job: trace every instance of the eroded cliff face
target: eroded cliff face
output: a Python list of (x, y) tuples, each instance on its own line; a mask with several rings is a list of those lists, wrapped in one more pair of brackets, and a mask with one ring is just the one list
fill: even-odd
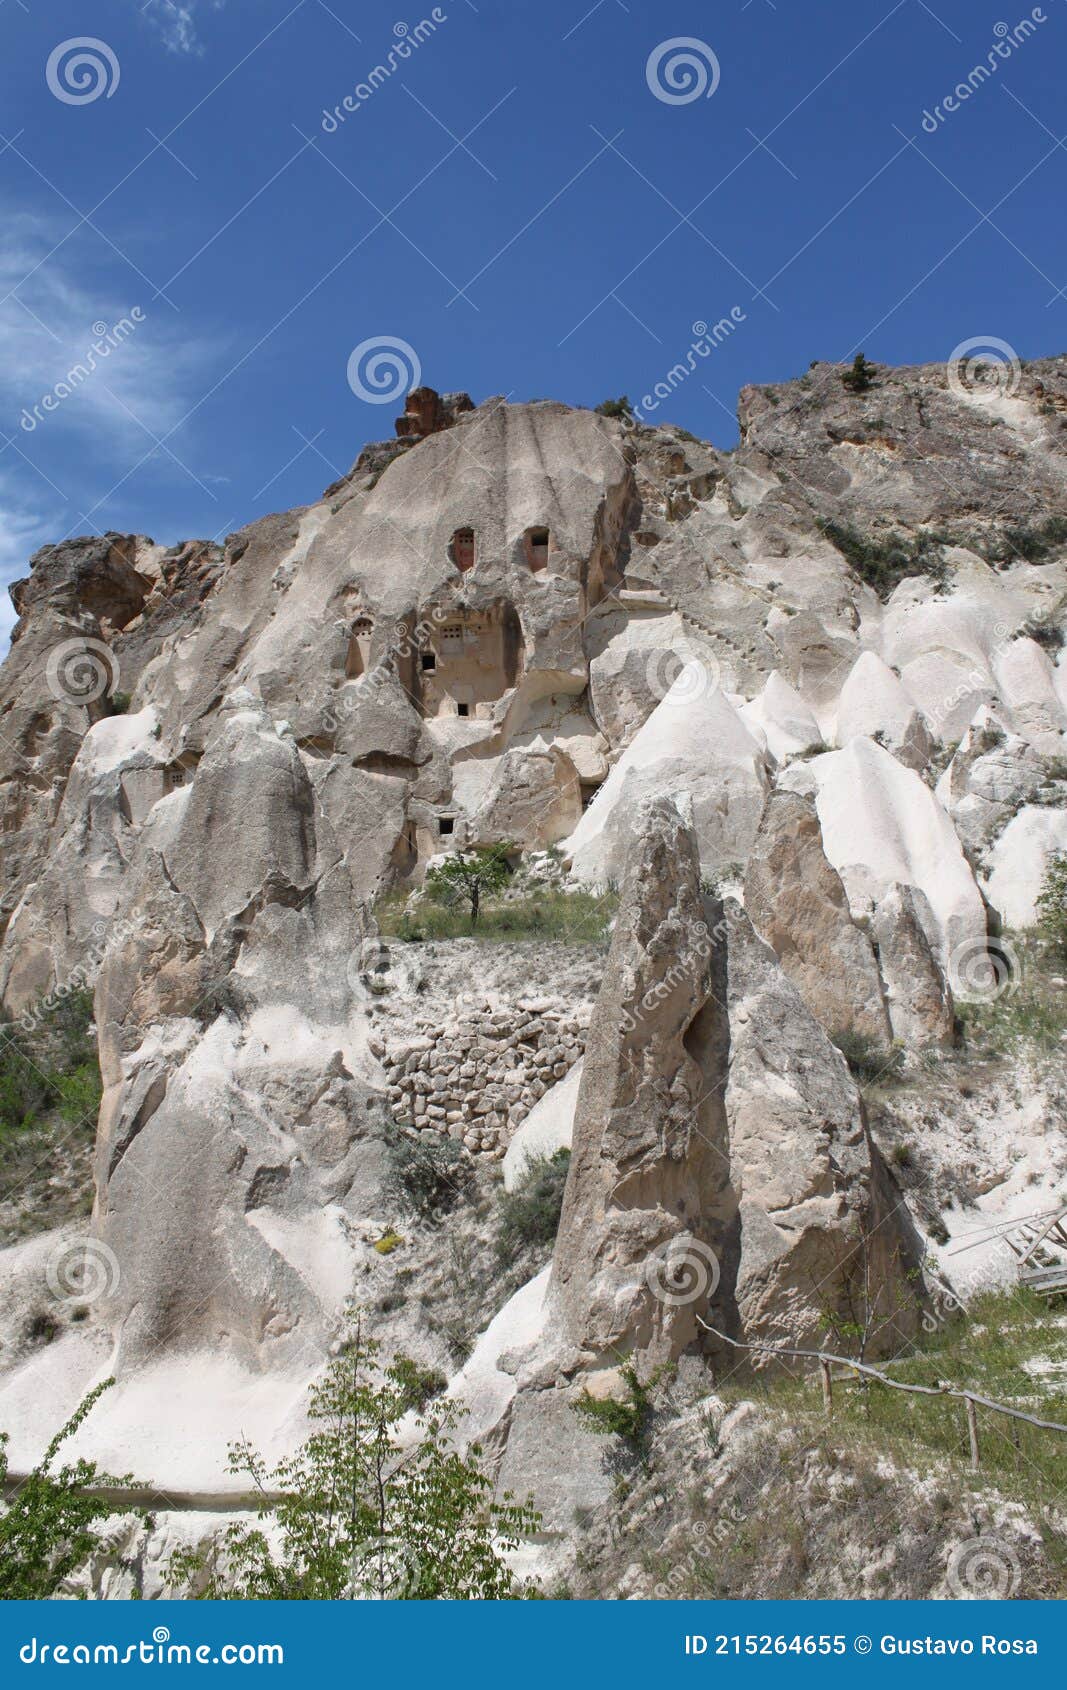
[[(803, 1340), (860, 1302), (881, 1350), (906, 1340), (922, 1304), (917, 1271), (931, 1206), (905, 1200), (873, 1143), (858, 1090), (829, 1035), (950, 1051), (957, 1004), (1000, 989), (989, 935), (1030, 925), (1048, 860), (1067, 847), (1067, 360), (1031, 363), (1009, 387), (928, 368), (879, 371), (869, 392), (848, 392), (834, 367), (741, 395), (742, 445), (726, 455), (670, 426), (653, 429), (562, 406), (414, 396), (394, 441), (370, 447), (318, 503), (257, 521), (218, 546), (113, 534), (43, 549), (13, 593), (21, 617), (0, 680), (1, 995), (17, 1016), (85, 977), (94, 983), (102, 1078), (92, 1223), (6, 1250), (1, 1397), (20, 1462), (34, 1453), (42, 1378), (63, 1410), (109, 1370), (119, 1381), (83, 1435), (114, 1468), (159, 1461), (151, 1477), (197, 1494), (223, 1492), (226, 1436), (245, 1430), (284, 1448), (303, 1386), (321, 1365), (347, 1296), (381, 1289), (397, 1267), (373, 1248), (394, 1222), (382, 1144), (388, 1127), (455, 1141), (485, 1190), (531, 1146), (574, 1148), (553, 1272), (511, 1302), (487, 1292), (477, 1325), (491, 1327), (456, 1383), (475, 1429), (495, 1437), (503, 1481), (523, 1477), (550, 1430), (560, 1498), (590, 1451), (564, 1431), (581, 1377), (616, 1390), (620, 1355), (650, 1370), (681, 1359), (713, 1378), (723, 1341)], [(624, 886), (611, 951), (495, 951), (380, 944), (375, 899), (416, 889), (437, 856), (506, 840), (555, 887)], [(103, 1255), (105, 1291), (42, 1352), (24, 1337), (49, 1255), (86, 1234)], [(384, 1335), (453, 1375), (463, 1355), (390, 1277)], [(1043, 1146), (1017, 1174), (1055, 1186), (1067, 1162), (1059, 1091), (1050, 1082)], [(450, 1230), (479, 1227), (466, 1217), (404, 1229), (416, 1276), (443, 1262)], [(187, 1379), (218, 1408), (198, 1448), (176, 1429)], [(697, 1298), (671, 1293), (688, 1260), (707, 1271)]]

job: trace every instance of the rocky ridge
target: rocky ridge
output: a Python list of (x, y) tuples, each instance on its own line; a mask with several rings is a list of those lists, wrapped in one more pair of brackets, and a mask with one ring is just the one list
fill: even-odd
[[(219, 546), (113, 534), (44, 547), (12, 594), (20, 617), (0, 680), (0, 995), (14, 1017), (46, 1005), (78, 973), (94, 979), (102, 1080), (91, 1227), (21, 1241), (1, 1254), (0, 1423), (12, 1427), (13, 1468), (34, 1458), (43, 1387), (64, 1412), (109, 1371), (119, 1382), (80, 1437), (106, 1463), (226, 1505), (225, 1442), (237, 1424), (279, 1450), (296, 1434), (303, 1387), (322, 1365), (346, 1297), (385, 1268), (374, 1246), (391, 1224), (385, 1147), (391, 1132), (446, 1135), (488, 1176), (534, 1126), (539, 1144), (572, 1143), (572, 1166), (551, 1271), (484, 1311), (486, 1330), (452, 1385), (499, 1462), (500, 1484), (532, 1485), (561, 1535), (572, 1495), (602, 1496), (599, 1460), (573, 1428), (576, 1393), (621, 1390), (618, 1357), (685, 1367), (699, 1395), (723, 1363), (702, 1322), (735, 1338), (813, 1334), (830, 1305), (842, 1319), (863, 1271), (864, 1319), (885, 1352), (909, 1343), (923, 1304), (916, 1283), (925, 1242), (1041, 1207), (1064, 1178), (1062, 1039), (1040, 1080), (1040, 1120), (1016, 1117), (1005, 1178), (951, 1185), (961, 1143), (982, 1170), (997, 1163), (1001, 1076), (973, 1106), (944, 1101), (943, 1143), (924, 1156), (928, 1185), (887, 1166), (835, 1037), (916, 1066), (952, 1056), (963, 1012), (1009, 995), (1049, 861), (1067, 845), (1067, 359), (1044, 359), (1012, 371), (879, 368), (868, 392), (850, 392), (834, 365), (740, 396), (741, 445), (726, 455), (668, 425), (653, 429), (553, 403), (412, 394), (394, 440), (369, 447), (319, 501), (254, 522)], [(608, 959), (594, 947), (381, 941), (375, 900), (420, 886), (429, 865), (457, 847), (507, 842), (529, 856), (552, 847), (562, 888), (624, 886)], [(73, 1236), (100, 1254), (103, 1290), (43, 1348), (27, 1337), (50, 1262)], [(439, 1339), (412, 1298), (382, 1324), (390, 1340), (442, 1366)], [(408, 1226), (399, 1244), (427, 1271), (446, 1258), (448, 1228)], [(212, 1414), (197, 1448), (181, 1435), (174, 1407), (190, 1380)], [(674, 1282), (695, 1261), (697, 1295)]]

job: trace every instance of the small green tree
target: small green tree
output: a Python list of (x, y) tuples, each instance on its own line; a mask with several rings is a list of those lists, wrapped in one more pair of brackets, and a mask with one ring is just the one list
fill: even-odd
[[(171, 1586), (199, 1599), (342, 1600), (371, 1599), (506, 1599), (523, 1595), (503, 1557), (540, 1524), (538, 1514), (508, 1497), (496, 1504), (476, 1444), (463, 1456), (448, 1440), (457, 1412), (445, 1399), (428, 1406), (426, 1374), (403, 1356), (383, 1367), (377, 1359), (379, 1345), (364, 1336), (357, 1317), (340, 1354), (311, 1392), (309, 1414), (315, 1428), (296, 1454), (271, 1470), (247, 1441), (230, 1447), (230, 1471), (249, 1477), (262, 1498), (261, 1521), (274, 1523), (261, 1530), (232, 1523), (215, 1552), (179, 1551), (168, 1566)], [(400, 1422), (410, 1414), (408, 1438), (399, 1439)]]
[(449, 905), (464, 901), (469, 903), (472, 933), (477, 926), (482, 898), (500, 890), (511, 876), (510, 854), (514, 851), (513, 845), (503, 843), (490, 846), (467, 848), (449, 856), (444, 862), (433, 867), (428, 871), (425, 882), (425, 893), (436, 902)]
[[(95, 1462), (81, 1459), (53, 1471), (53, 1463), (62, 1444), (76, 1433), (102, 1392), (115, 1382), (109, 1378), (88, 1394), (74, 1414), (52, 1440), (38, 1465), (18, 1488), (0, 1519), (0, 1599), (40, 1600), (53, 1596), (63, 1580), (83, 1564), (98, 1542), (93, 1523), (117, 1512), (133, 1512), (102, 1496), (88, 1493), (131, 1483), (130, 1475), (114, 1477), (100, 1470)], [(0, 1489), (4, 1488), (8, 1475), (7, 1434), (0, 1434)]]
[(1046, 866), (1042, 887), (1036, 906), (1041, 934), (1060, 953), (1067, 955), (1067, 853), (1061, 852), (1051, 856)]
[(609, 418), (627, 421), (633, 420), (633, 412), (631, 403), (626, 395), (617, 398), (605, 400), (595, 408), (595, 414)]
[(865, 392), (873, 386), (878, 367), (866, 360), (865, 355), (861, 352), (856, 354), (852, 366), (842, 374), (841, 379), (844, 386), (850, 391), (857, 393)]

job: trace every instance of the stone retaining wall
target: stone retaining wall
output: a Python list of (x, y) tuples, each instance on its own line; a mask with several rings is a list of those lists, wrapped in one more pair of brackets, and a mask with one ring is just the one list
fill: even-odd
[(583, 1054), (590, 1007), (540, 999), (524, 999), (444, 1021), (424, 1014), (415, 1017), (404, 1034), (379, 1031), (369, 1045), (387, 1073), (389, 1102), (397, 1124), (450, 1136), (471, 1151), (502, 1159), (511, 1136), (546, 1090), (561, 1081)]

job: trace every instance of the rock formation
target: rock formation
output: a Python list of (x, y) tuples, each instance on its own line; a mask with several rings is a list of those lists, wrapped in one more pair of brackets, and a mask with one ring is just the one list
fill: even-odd
[[(84, 1221), (45, 1235), (8, 1144), (0, 1281), (0, 1421), (19, 1472), (48, 1440), (40, 1402), (63, 1414), (110, 1371), (119, 1381), (80, 1434), (85, 1451), (226, 1507), (225, 1442), (245, 1429), (285, 1449), (352, 1294), (385, 1339), (446, 1373), (514, 1482), (533, 1472), (559, 1523), (597, 1466), (571, 1426), (577, 1389), (616, 1389), (621, 1356), (650, 1371), (681, 1357), (705, 1390), (726, 1352), (701, 1321), (739, 1342), (811, 1339), (827, 1315), (890, 1352), (915, 1324), (920, 1248), (984, 1204), (1026, 1204), (1059, 1180), (1063, 1089), (1050, 1080), (1026, 1106), (989, 1095), (949, 1134), (941, 1119), (969, 1099), (975, 1075), (891, 1133), (876, 1097), (869, 1122), (907, 1174), (911, 1213), (873, 1142), (863, 1100), (833, 1037), (900, 1061), (917, 1092), (946, 1061), (993, 935), (1025, 952), (1049, 863), (1067, 848), (1067, 358), (1026, 364), (1013, 394), (962, 395), (940, 366), (877, 371), (869, 392), (850, 392), (834, 365), (740, 395), (741, 444), (725, 454), (683, 432), (565, 406), (415, 391), (395, 429), (310, 505), (257, 519), (219, 544), (110, 533), (42, 548), (11, 592), (20, 618), (0, 678), (0, 1000), (32, 1025), (89, 982), (103, 1083), (92, 1186), (79, 1194)], [(509, 843), (545, 907), (525, 936), (406, 942), (382, 913), (419, 912), (427, 870), (451, 851)], [(473, 1318), (453, 1319), (475, 1257), (497, 1261), (487, 1231), (500, 1193), (570, 1141), (573, 1157), (553, 1264), (510, 1300), (488, 1274)], [(460, 1158), (469, 1181), (446, 1216), (403, 1218), (388, 1181), (396, 1141)], [(76, 1245), (104, 1262), (103, 1291), (79, 1304), (53, 1296), (48, 1264)], [(623, 887), (609, 952), (551, 928), (555, 905), (608, 908)], [(183, 1431), (192, 1400), (218, 1407), (202, 1436)], [(59, 1182), (73, 1177), (57, 1135), (43, 1160)]]
[(696, 840), (673, 804), (661, 799), (642, 811), (601, 993), (592, 1017), (574, 1121), (572, 1161), (548, 1293), (549, 1329), (571, 1366), (612, 1368), (631, 1354), (650, 1372), (692, 1347), (714, 1348), (698, 1318), (747, 1341), (813, 1342), (827, 1313), (855, 1319), (861, 1302), (877, 1348), (893, 1350), (917, 1321), (916, 1297), (904, 1295), (919, 1255), (906, 1211), (871, 1143), (858, 1096), (848, 1071), (741, 910), (701, 896)]

